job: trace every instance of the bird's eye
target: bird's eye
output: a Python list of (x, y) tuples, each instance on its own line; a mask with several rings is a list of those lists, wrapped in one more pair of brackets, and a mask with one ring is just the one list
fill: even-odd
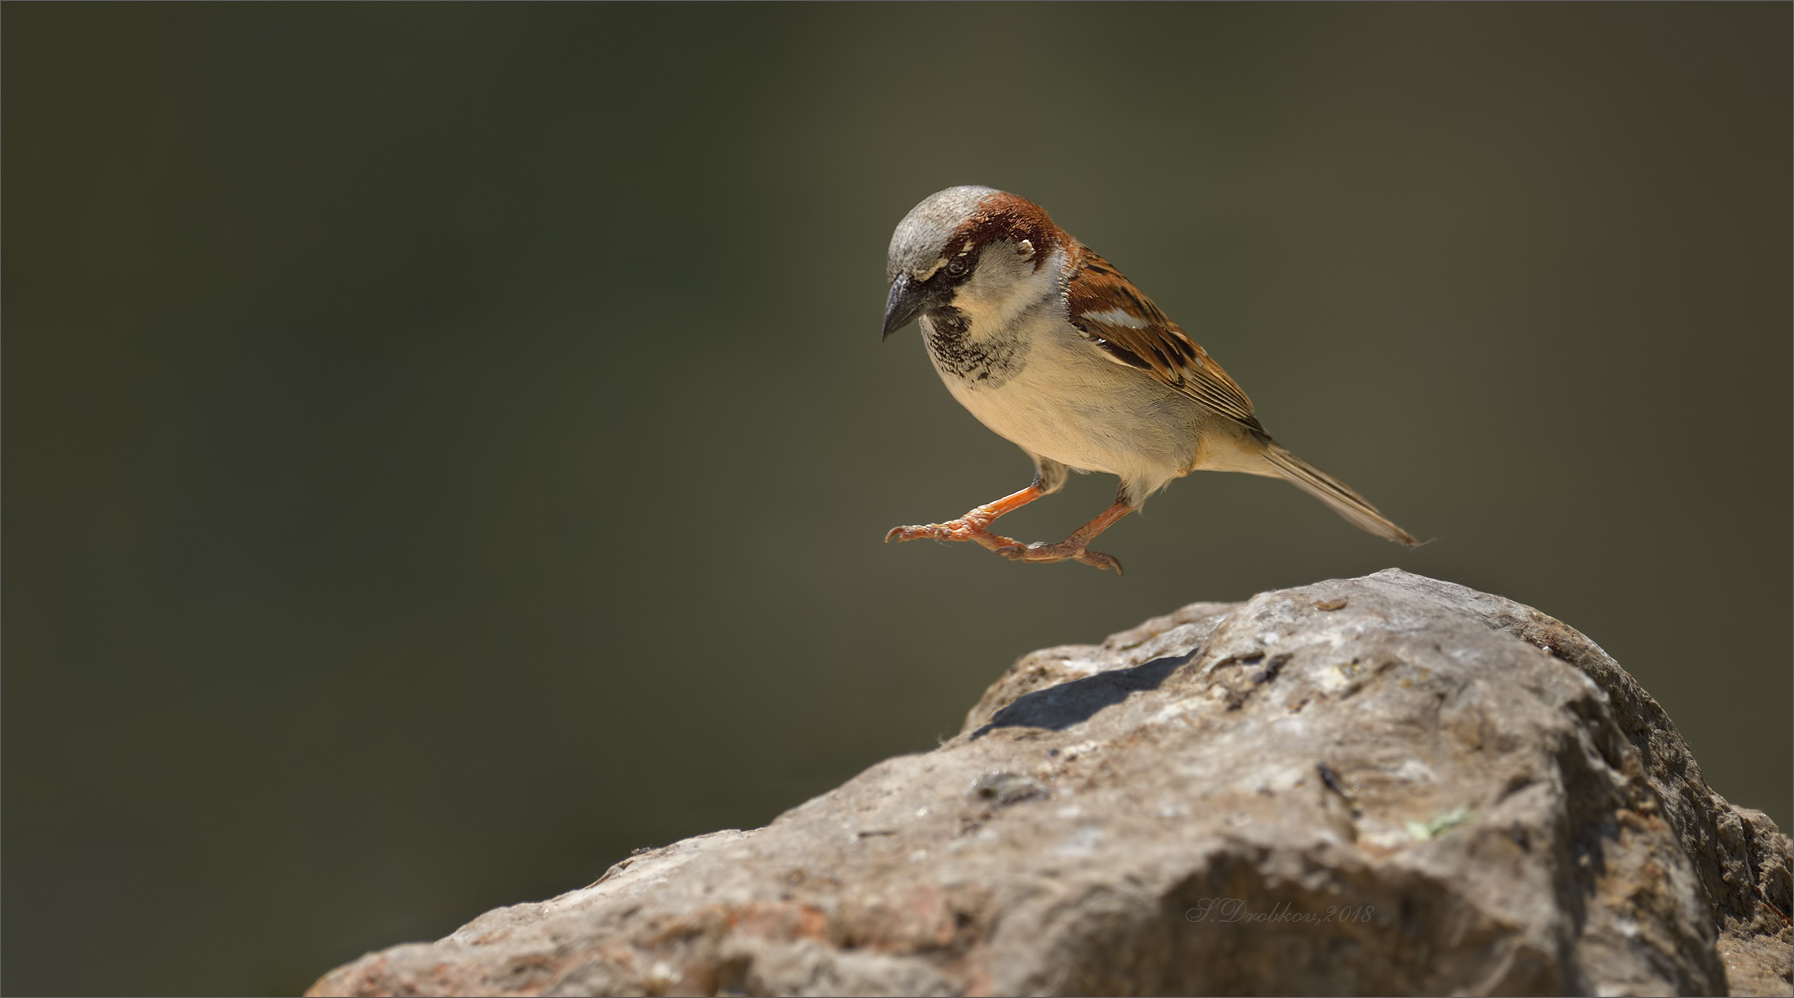
[(948, 274), (953, 277), (960, 277), (965, 275), (969, 268), (969, 262), (965, 256), (961, 255), (953, 258), (947, 263), (945, 269)]

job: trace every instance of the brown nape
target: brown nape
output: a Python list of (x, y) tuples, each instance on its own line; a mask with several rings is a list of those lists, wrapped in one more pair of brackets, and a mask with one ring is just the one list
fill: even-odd
[(946, 248), (950, 255), (969, 242), (976, 248), (995, 240), (1005, 240), (1018, 243), (1024, 240), (1031, 242), (1036, 249), (1033, 261), (1036, 272), (1042, 267), (1054, 247), (1067, 244), (1070, 238), (1054, 224), (1043, 208), (1024, 198), (1004, 192), (997, 192), (986, 197), (972, 214), (954, 232)]

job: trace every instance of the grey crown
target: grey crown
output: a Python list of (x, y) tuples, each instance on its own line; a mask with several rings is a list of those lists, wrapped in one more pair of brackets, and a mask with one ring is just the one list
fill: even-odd
[(915, 276), (928, 270), (939, 259), (944, 244), (958, 226), (971, 215), (982, 200), (998, 191), (990, 187), (970, 185), (950, 188), (933, 194), (915, 206), (896, 227), (889, 247), (886, 275), (887, 283), (903, 271)]

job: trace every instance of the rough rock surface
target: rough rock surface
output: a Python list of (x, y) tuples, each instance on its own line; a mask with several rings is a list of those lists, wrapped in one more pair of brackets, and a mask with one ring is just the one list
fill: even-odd
[(547, 901), (491, 911), (443, 940), (374, 952), (323, 977), (310, 994), (1638, 994), (1790, 994), (1790, 843), (1762, 813), (1733, 807), (1706, 786), (1685, 743), (1658, 704), (1594, 643), (1555, 619), (1501, 598), (1394, 570), (1260, 595), (1242, 604), (1194, 604), (1091, 646), (1054, 647), (1021, 658), (982, 698), (959, 735), (933, 752), (890, 759), (759, 829), (703, 835), (620, 862), (596, 884)]

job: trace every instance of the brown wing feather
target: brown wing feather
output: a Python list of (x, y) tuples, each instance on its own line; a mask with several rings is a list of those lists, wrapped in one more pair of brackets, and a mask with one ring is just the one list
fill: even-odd
[(1209, 355), (1107, 261), (1080, 244), (1073, 247), (1073, 271), (1067, 284), (1067, 302), (1072, 322), (1082, 334), (1118, 362), (1143, 369), (1160, 380), (1256, 433), (1264, 432), (1245, 393)]

